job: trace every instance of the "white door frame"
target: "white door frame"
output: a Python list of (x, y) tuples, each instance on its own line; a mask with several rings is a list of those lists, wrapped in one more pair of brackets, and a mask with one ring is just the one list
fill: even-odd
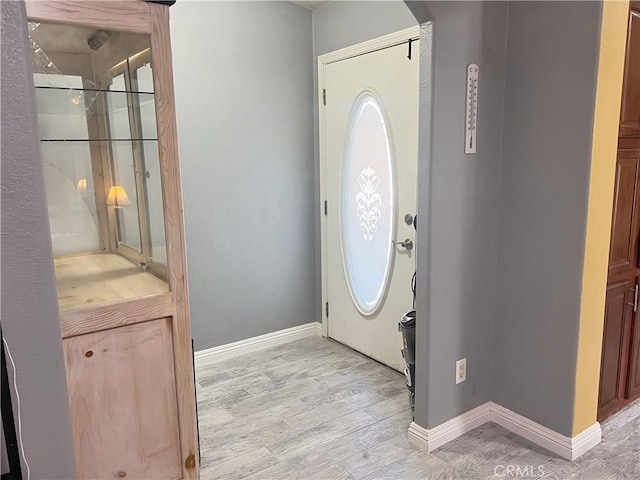
[(322, 307), (321, 318), (323, 338), (328, 336), (328, 326), (325, 306), (328, 301), (327, 238), (327, 218), (324, 212), (324, 203), (327, 199), (326, 188), (326, 148), (325, 111), (323, 103), (323, 93), (325, 86), (325, 67), (329, 64), (404, 43), (410, 40), (418, 40), (420, 36), (420, 25), (412, 27), (374, 39), (353, 45), (333, 52), (318, 56), (318, 90), (319, 148), (320, 196), (321, 214), (321, 251)]

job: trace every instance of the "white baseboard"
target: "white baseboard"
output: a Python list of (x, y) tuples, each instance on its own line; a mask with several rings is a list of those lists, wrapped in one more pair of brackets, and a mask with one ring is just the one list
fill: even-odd
[(602, 432), (599, 422), (597, 422), (586, 430), (574, 437), (567, 437), (499, 405), (492, 403), (491, 412), (491, 421), (568, 460), (573, 461), (601, 442)]
[(258, 351), (311, 336), (322, 336), (322, 325), (316, 321), (311, 323), (289, 328), (231, 343), (195, 352), (195, 362), (196, 368), (202, 367), (225, 360), (249, 353)]
[(491, 412), (490, 407), (490, 401), (439, 425), (431, 429), (426, 429), (413, 422), (409, 425), (409, 434), (408, 438), (409, 442), (422, 449), (430, 452), (458, 437), (476, 428), (489, 421)]
[(571, 438), (571, 443), (572, 461), (578, 458), (602, 442), (602, 429), (600, 423), (596, 422), (590, 427), (576, 436)]
[(492, 402), (488, 402), (480, 406), (431, 429), (426, 429), (412, 422), (409, 428), (408, 435), (409, 442), (429, 452), (468, 432), (489, 421), (493, 422), (568, 460), (573, 461), (601, 442), (602, 432), (600, 424), (597, 422), (586, 430), (574, 437), (567, 437), (499, 405)]

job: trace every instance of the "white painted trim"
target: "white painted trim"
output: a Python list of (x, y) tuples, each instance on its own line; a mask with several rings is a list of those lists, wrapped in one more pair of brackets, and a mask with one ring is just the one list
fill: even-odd
[(439, 425), (431, 429), (426, 429), (413, 422), (409, 425), (408, 438), (409, 442), (428, 452), (430, 452), (489, 421), (491, 413), (490, 402), (488, 402), (475, 408)]
[(574, 460), (601, 442), (602, 432), (599, 422), (597, 422), (586, 430), (575, 437), (567, 437), (497, 404), (492, 403), (491, 412), (491, 421), (568, 460)]
[(408, 431), (409, 442), (429, 452), (433, 451), (441, 446), (489, 421), (493, 422), (572, 462), (601, 442), (602, 432), (600, 424), (597, 422), (586, 430), (574, 437), (567, 437), (493, 402), (488, 402), (480, 406), (431, 429), (426, 429), (412, 422)]
[(320, 196), (321, 221), (320, 230), (321, 236), (320, 240), (321, 252), (321, 302), (320, 321), (322, 325), (322, 333), (323, 337), (328, 337), (328, 319), (326, 315), (325, 305), (328, 300), (328, 283), (327, 279), (328, 275), (327, 254), (327, 217), (324, 213), (324, 203), (327, 199), (326, 188), (326, 151), (325, 112), (323, 101), (323, 91), (325, 87), (325, 65), (318, 56), (317, 72), (318, 78), (317, 84), (318, 88), (317, 101), (318, 99), (318, 126), (319, 132), (318, 141)]
[(338, 50), (318, 56), (317, 63), (318, 88), (317, 93), (318, 117), (319, 180), (320, 184), (321, 252), (321, 280), (322, 284), (320, 322), (322, 326), (322, 336), (328, 337), (328, 323), (325, 311), (325, 305), (328, 300), (328, 285), (327, 246), (326, 217), (324, 213), (324, 202), (327, 198), (326, 191), (326, 152), (325, 111), (323, 103), (323, 91), (325, 87), (325, 68), (328, 64), (368, 53), (404, 42), (410, 39), (420, 39), (420, 24), (406, 29), (363, 42)]
[(596, 422), (590, 427), (576, 436), (571, 438), (571, 443), (572, 461), (578, 458), (602, 442), (602, 429), (600, 423)]
[(420, 35), (420, 25), (411, 27), (370, 40), (350, 46), (328, 53), (318, 56), (319, 62), (325, 65), (368, 53), (404, 42), (410, 39), (419, 39)]
[(231, 343), (195, 352), (195, 362), (196, 368), (202, 367), (242, 355), (266, 349), (275, 346), (312, 336), (322, 336), (322, 326), (317, 321), (306, 324), (262, 335)]

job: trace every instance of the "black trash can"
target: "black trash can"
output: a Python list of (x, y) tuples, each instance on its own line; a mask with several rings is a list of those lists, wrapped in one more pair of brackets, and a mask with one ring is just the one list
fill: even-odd
[(415, 324), (416, 310), (412, 309), (404, 314), (398, 325), (399, 329), (403, 337), (403, 345), (402, 354), (405, 361), (405, 371), (406, 383), (409, 393), (410, 406), (413, 412), (415, 402)]

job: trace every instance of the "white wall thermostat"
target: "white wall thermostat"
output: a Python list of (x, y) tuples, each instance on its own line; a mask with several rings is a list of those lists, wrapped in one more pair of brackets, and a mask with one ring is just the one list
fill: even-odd
[(471, 154), (476, 153), (477, 127), (478, 92), (478, 65), (474, 64), (469, 64), (467, 68), (466, 93), (465, 137), (465, 154)]

